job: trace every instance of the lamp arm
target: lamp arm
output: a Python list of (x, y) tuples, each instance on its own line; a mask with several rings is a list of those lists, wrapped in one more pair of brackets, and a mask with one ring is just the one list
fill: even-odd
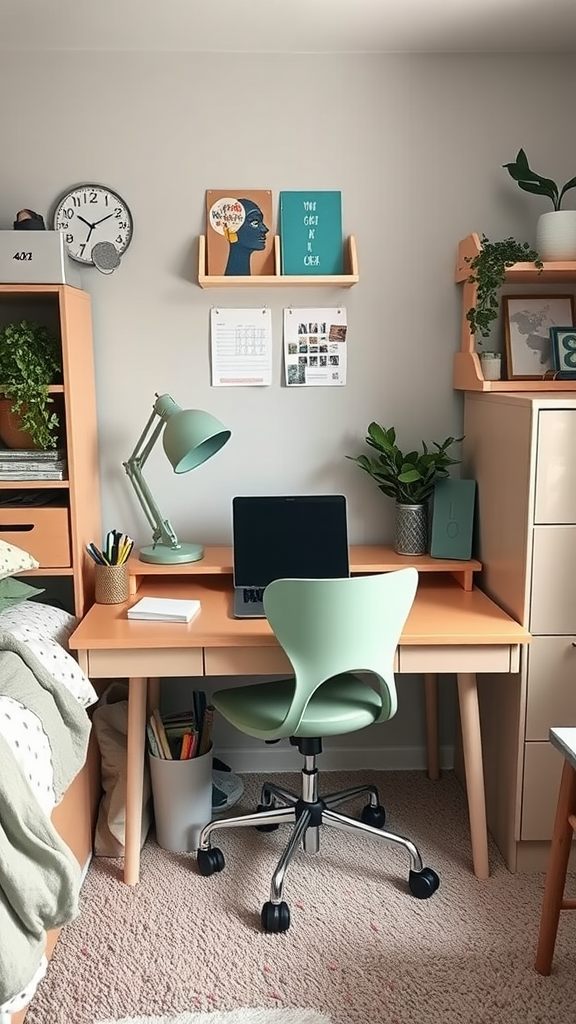
[(153, 530), (153, 540), (155, 544), (161, 543), (169, 547), (177, 548), (179, 544), (177, 536), (169, 520), (163, 517), (162, 513), (151, 492), (142, 474), (139, 457), (129, 460), (124, 464), (126, 472), (146, 517)]
[(143, 476), (142, 468), (159, 438), (166, 422), (159, 418), (147, 441), (146, 439), (158, 414), (154, 409), (130, 456), (123, 465), (146, 517), (153, 530), (153, 540), (155, 544), (160, 542), (170, 547), (178, 548), (179, 544), (177, 536), (169, 520), (164, 518)]

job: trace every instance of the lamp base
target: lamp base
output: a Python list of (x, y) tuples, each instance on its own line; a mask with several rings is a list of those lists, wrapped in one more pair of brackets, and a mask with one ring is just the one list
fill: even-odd
[(144, 562), (148, 563), (165, 564), (172, 564), (187, 563), (197, 561), (203, 558), (204, 554), (204, 547), (199, 544), (183, 543), (177, 548), (172, 548), (162, 544), (153, 545), (142, 548), (139, 552), (139, 559)]

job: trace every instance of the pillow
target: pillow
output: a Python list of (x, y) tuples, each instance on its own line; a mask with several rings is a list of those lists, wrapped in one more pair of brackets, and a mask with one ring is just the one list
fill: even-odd
[(0, 612), (14, 605), (19, 604), (36, 595), (44, 593), (44, 589), (37, 588), (29, 585), (15, 578), (7, 577), (0, 580)]
[(26, 570), (39, 568), (39, 562), (35, 559), (26, 551), (4, 541), (0, 540), (0, 580)]
[(67, 649), (69, 637), (79, 623), (79, 619), (62, 609), (36, 601), (30, 601), (4, 611), (0, 616), (0, 632), (7, 632), (21, 640), (39, 639), (56, 641)]

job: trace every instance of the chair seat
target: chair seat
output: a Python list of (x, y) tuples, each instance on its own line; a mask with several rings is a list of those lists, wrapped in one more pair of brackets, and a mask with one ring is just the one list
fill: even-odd
[(302, 721), (295, 732), (286, 732), (282, 726), (291, 705), (294, 692), (294, 682), (292, 678), (216, 691), (213, 696), (213, 704), (231, 724), (246, 734), (258, 737), (264, 729), (273, 733), (270, 738), (282, 738), (292, 735), (299, 737), (323, 737), (357, 731), (374, 723), (382, 708), (380, 696), (368, 685), (355, 675), (346, 673), (334, 677), (323, 684), (314, 694), (307, 705)]

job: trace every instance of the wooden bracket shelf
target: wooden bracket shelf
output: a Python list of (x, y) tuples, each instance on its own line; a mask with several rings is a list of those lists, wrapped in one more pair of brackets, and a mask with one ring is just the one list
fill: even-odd
[(201, 234), (198, 246), (198, 283), (201, 288), (242, 287), (285, 287), (289, 286), (306, 287), (333, 287), (348, 288), (359, 282), (358, 264), (355, 240), (354, 236), (349, 236), (345, 242), (344, 253), (346, 273), (339, 275), (284, 275), (279, 272), (281, 265), (280, 236), (274, 236), (274, 256), (276, 273), (272, 275), (238, 276), (212, 275), (206, 274), (206, 238)]
[[(462, 284), (462, 317), (460, 350), (454, 355), (453, 370), (453, 388), (464, 391), (501, 392), (561, 392), (576, 391), (576, 380), (533, 379), (521, 379), (490, 381), (484, 379), (479, 356), (475, 350), (475, 342), (465, 313), (476, 304), (477, 285), (469, 280), (470, 272), (469, 261), (481, 251), (481, 241), (478, 233), (472, 233), (459, 243), (455, 277), (456, 282)], [(544, 263), (541, 271), (531, 263), (517, 263), (506, 270), (506, 284), (531, 284), (570, 283), (576, 287), (576, 262), (563, 262)]]

